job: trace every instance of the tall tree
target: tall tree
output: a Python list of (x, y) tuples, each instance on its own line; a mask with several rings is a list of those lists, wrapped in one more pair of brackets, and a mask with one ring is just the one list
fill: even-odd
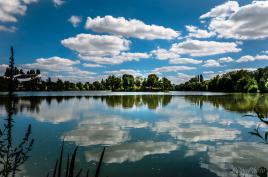
[(147, 86), (151, 88), (150, 89), (151, 91), (153, 87), (157, 87), (158, 85), (159, 79), (157, 75), (155, 74), (150, 74), (149, 76), (148, 74), (147, 81)]

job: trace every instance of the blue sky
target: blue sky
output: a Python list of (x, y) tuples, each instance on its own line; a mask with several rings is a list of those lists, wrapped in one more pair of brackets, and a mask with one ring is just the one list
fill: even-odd
[(16, 63), (19, 68), (28, 69), (40, 68), (44, 78), (49, 77), (75, 81), (88, 81), (99, 80), (112, 74), (119, 75), (126, 73), (144, 77), (151, 73), (156, 73), (160, 76), (166, 76), (175, 83), (183, 82), (197, 74), (204, 74), (205, 78), (210, 78), (218, 74), (242, 68), (252, 70), (259, 67), (267, 66), (268, 62), (268, 1), (250, 1), (246, 0), (240, 1), (204, 0), (200, 1), (192, 0), (72, 0), (14, 0), (0, 1), (0, 72), (3, 72), (8, 62), (9, 48), (12, 44), (15, 48)]

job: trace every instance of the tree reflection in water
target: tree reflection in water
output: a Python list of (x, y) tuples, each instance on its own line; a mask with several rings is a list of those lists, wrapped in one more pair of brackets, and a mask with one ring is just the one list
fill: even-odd
[(259, 122), (257, 126), (253, 131), (249, 132), (252, 135), (256, 136), (261, 139), (263, 143), (268, 144), (268, 132), (267, 130), (263, 132), (261, 131), (261, 127), (264, 126), (268, 126), (268, 117), (264, 115), (264, 114), (260, 112), (256, 109), (255, 108), (256, 115), (246, 115), (243, 117), (254, 117), (258, 118), (260, 122)]
[[(146, 106), (150, 109), (157, 109), (157, 108), (162, 106), (162, 107), (166, 106), (170, 103), (172, 99), (172, 95), (114, 95), (112, 96), (82, 96), (84, 97), (78, 96), (23, 96), (19, 97), (14, 100), (13, 101), (13, 108), (14, 106), (13, 114), (17, 114), (18, 112), (22, 112), (25, 110), (30, 112), (34, 112), (39, 113), (41, 108), (40, 107), (40, 106), (44, 100), (49, 106), (52, 102), (53, 101), (57, 101), (57, 103), (61, 103), (61, 102), (73, 99), (91, 99), (100, 100), (110, 107), (122, 107), (123, 109), (127, 109), (135, 107)], [(8, 102), (9, 98), (5, 96), (1, 96), (0, 107), (4, 108), (8, 113)]]
[(172, 96), (170, 95), (112, 95), (108, 96), (98, 96), (93, 98), (100, 99), (106, 103), (109, 107), (116, 107), (121, 106), (121, 107), (126, 109), (129, 108), (137, 107), (145, 105), (150, 109), (155, 109), (159, 107), (160, 106), (167, 106), (170, 102), (172, 98)]
[(234, 112), (242, 113), (245, 114), (251, 112), (251, 113), (255, 112), (256, 109), (263, 114), (267, 116), (268, 116), (268, 94), (229, 94), (225, 95), (220, 95), (202, 96), (192, 95), (184, 96), (185, 100), (195, 104), (201, 107), (205, 103), (209, 103), (213, 105), (213, 106), (217, 108), (221, 107), (227, 110)]
[(21, 142), (17, 145), (14, 145), (13, 140), (13, 131), (14, 123), (15, 123), (12, 117), (13, 116), (14, 106), (14, 102), (13, 104), (14, 97), (12, 93), (9, 96), (8, 116), (5, 120), (3, 127), (0, 131), (0, 175), (4, 176), (5, 177), (11, 176), (15, 176), (16, 172), (20, 171), (19, 167), (27, 161), (29, 157), (29, 153), (32, 149), (32, 148), (34, 141), (31, 137), (31, 125), (28, 125), (25, 135)]

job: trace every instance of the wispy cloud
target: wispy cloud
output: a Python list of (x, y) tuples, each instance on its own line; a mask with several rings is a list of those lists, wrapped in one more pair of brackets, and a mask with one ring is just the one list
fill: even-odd
[(62, 6), (65, 2), (66, 1), (60, 0), (53, 0), (53, 3), (55, 7), (57, 7)]
[(191, 70), (195, 70), (196, 68), (197, 67), (183, 66), (166, 66), (162, 67), (156, 68), (152, 71), (155, 72), (163, 72), (161, 73), (168, 72), (173, 72), (182, 71)]
[(82, 17), (73, 15), (67, 20), (74, 26), (72, 27), (76, 27), (75, 28), (79, 26), (79, 25), (82, 21)]

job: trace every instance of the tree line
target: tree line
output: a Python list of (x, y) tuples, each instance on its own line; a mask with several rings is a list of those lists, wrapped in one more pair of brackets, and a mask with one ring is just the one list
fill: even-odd
[[(79, 82), (76, 83), (59, 79), (54, 81), (50, 78), (43, 80), (39, 77), (30, 80), (25, 82), (20, 82), (15, 77), (13, 86), (15, 90), (22, 91), (81, 91), (100, 90), (123, 91), (170, 91), (174, 90), (179, 91), (201, 91), (224, 92), (231, 92), (258, 93), (256, 92), (264, 93), (268, 93), (268, 67), (260, 68), (254, 71), (242, 70), (229, 72), (221, 75), (217, 75), (211, 79), (205, 80), (202, 74), (194, 77), (184, 83), (177, 85), (172, 84), (170, 80), (165, 77), (160, 78), (155, 74), (150, 74), (147, 78), (135, 77), (129, 74), (125, 74), (120, 77), (118, 76), (112, 75), (100, 81), (88, 82), (83, 83)], [(0, 76), (0, 91), (8, 91), (10, 72), (10, 68), (7, 68), (4, 76)], [(15, 67), (13, 68), (14, 75), (22, 74), (35, 75), (39, 75), (41, 74), (40, 70), (30, 70), (26, 72)]]
[[(202, 74), (194, 77), (184, 83), (177, 85), (172, 84), (170, 80), (165, 77), (160, 78), (155, 74), (150, 74), (147, 78), (135, 77), (129, 74), (125, 74), (120, 77), (118, 76), (112, 75), (100, 81), (88, 82), (83, 83), (79, 82), (76, 83), (59, 79), (54, 81), (50, 78), (43, 80), (39, 77), (30, 80), (25, 82), (19, 82), (15, 77), (13, 86), (15, 90), (22, 91), (81, 91), (100, 90), (123, 91), (170, 91), (174, 90), (179, 91), (201, 91), (224, 92), (231, 92), (258, 93), (256, 92), (264, 93), (268, 92), (268, 67), (260, 68), (254, 71), (241, 70), (229, 72), (221, 75), (218, 75), (209, 80), (205, 80)], [(8, 91), (10, 68), (7, 68), (4, 76), (0, 76), (0, 91)], [(14, 75), (21, 74), (37, 75), (41, 74), (40, 70), (30, 70), (25, 72), (14, 67)]]
[[(14, 90), (22, 91), (77, 91), (101, 90), (124, 91), (168, 91), (173, 89), (173, 84), (172, 86), (171, 81), (164, 77), (160, 78), (155, 74), (151, 74), (146, 78), (139, 77), (135, 77), (129, 74), (125, 74), (120, 77), (113, 75), (107, 78), (100, 81), (88, 82), (83, 83), (81, 82), (76, 83), (68, 81), (64, 81), (60, 79), (54, 81), (50, 78), (43, 80), (39, 77), (34, 78), (28, 81), (23, 82), (19, 82), (19, 79), (14, 78)], [(0, 91), (8, 91), (8, 84), (10, 76), (10, 68), (7, 68), (4, 76), (0, 77)], [(20, 70), (15, 67), (13, 70), (13, 74), (16, 75), (18, 74), (39, 75), (41, 74), (40, 70), (30, 70), (26, 72)]]
[(263, 93), (267, 93), (268, 91), (268, 67), (264, 67), (266, 68), (260, 68), (254, 71), (242, 70), (234, 71), (226, 73), (221, 75), (217, 75), (211, 79), (209, 80), (204, 80), (202, 75), (197, 76), (182, 84), (177, 85), (175, 86), (175, 90), (180, 91), (202, 91), (225, 92), (234, 92), (255, 93), (259, 92)]

